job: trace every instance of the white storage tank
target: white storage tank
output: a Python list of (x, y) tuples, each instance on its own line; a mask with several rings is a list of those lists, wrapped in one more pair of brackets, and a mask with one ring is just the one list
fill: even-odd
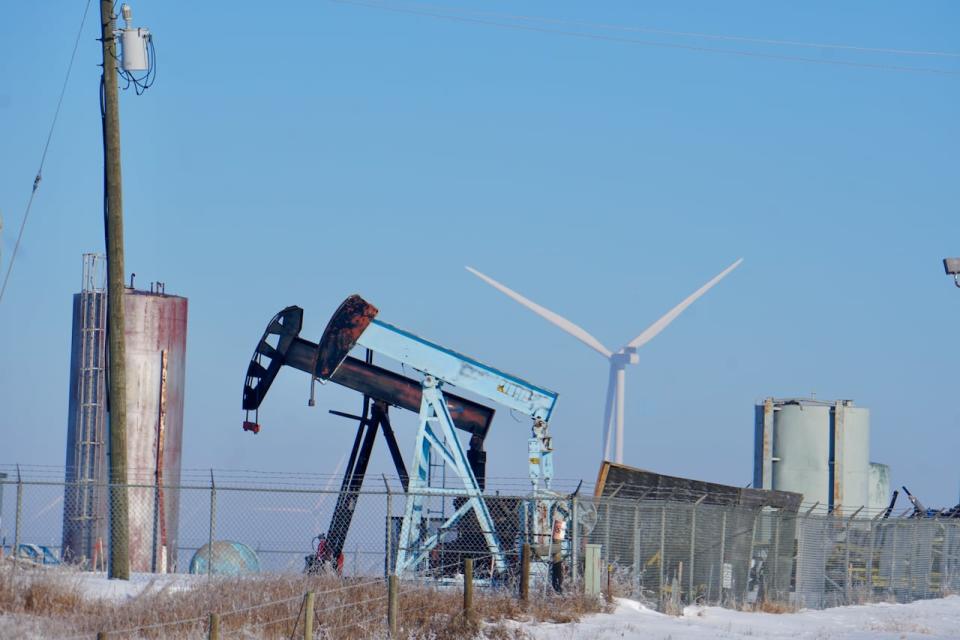
[(887, 508), (891, 498), (891, 491), (890, 470), (888, 465), (879, 463), (871, 462), (869, 472), (869, 485), (868, 492), (869, 508), (874, 514)]
[(870, 507), (869, 409), (854, 406), (851, 400), (831, 401), (798, 398), (782, 399), (769, 398), (756, 407), (754, 487), (803, 493), (805, 504), (817, 504), (816, 511), (851, 514), (861, 507)]

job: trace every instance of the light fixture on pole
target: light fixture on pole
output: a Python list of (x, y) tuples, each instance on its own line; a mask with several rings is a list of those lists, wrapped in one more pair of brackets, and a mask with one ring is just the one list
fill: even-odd
[(955, 257), (953, 258), (945, 258), (943, 261), (945, 271), (947, 275), (952, 275), (956, 286), (960, 289), (960, 257)]

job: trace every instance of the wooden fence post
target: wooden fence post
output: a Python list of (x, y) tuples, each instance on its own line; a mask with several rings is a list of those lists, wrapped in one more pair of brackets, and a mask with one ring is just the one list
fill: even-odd
[(520, 595), (521, 601), (528, 602), (529, 598), (529, 586), (531, 555), (531, 548), (529, 544), (525, 543), (522, 548), (521, 564), (522, 564), (521, 574)]
[(398, 602), (399, 589), (398, 576), (391, 574), (388, 578), (388, 619), (389, 633), (391, 638), (398, 638), (398, 610), (399, 600)]
[(313, 636), (314, 608), (314, 591), (308, 591), (305, 595), (304, 618), (304, 640), (312, 640)]
[(220, 623), (219, 615), (215, 613), (211, 613), (209, 616), (208, 633), (208, 640), (219, 640), (220, 634), (219, 635)]
[(466, 558), (464, 562), (463, 607), (465, 617), (469, 618), (472, 614), (473, 610), (473, 558)]

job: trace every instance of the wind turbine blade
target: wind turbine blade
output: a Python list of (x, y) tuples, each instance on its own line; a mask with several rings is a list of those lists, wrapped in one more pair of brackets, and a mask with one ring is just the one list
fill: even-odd
[(640, 334), (628, 343), (628, 347), (639, 348), (651, 340), (662, 331), (689, 306), (708, 291), (727, 275), (741, 264), (744, 259), (740, 258), (704, 285), (658, 320), (651, 325)]
[(609, 358), (613, 353), (584, 329), (559, 315), (535, 303), (500, 283), (472, 268), (467, 266), (467, 270), (517, 302), (526, 307), (543, 318), (567, 332), (604, 356)]

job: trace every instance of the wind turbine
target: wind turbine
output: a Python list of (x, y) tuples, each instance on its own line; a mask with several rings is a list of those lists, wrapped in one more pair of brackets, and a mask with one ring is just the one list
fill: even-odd
[(610, 459), (611, 433), (615, 434), (614, 462), (623, 463), (623, 444), (625, 371), (627, 364), (636, 364), (639, 360), (637, 351), (661, 332), (688, 307), (741, 264), (742, 258), (737, 260), (614, 353), (581, 327), (557, 314), (535, 303), (516, 292), (467, 265), (467, 270), (516, 301), (573, 336), (608, 359), (610, 364), (609, 377), (604, 416), (602, 445), (604, 460)]

